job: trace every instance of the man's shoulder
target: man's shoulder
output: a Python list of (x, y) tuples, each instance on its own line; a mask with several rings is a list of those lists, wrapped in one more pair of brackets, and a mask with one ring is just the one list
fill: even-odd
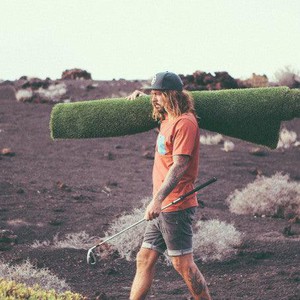
[(193, 113), (187, 113), (183, 114), (176, 119), (176, 125), (179, 126), (192, 126), (193, 123), (193, 125), (198, 127), (198, 123), (196, 117)]

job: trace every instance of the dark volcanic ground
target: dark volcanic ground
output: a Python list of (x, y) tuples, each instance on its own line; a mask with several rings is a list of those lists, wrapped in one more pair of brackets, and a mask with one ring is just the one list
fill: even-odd
[[(127, 299), (135, 270), (135, 263), (111, 257), (93, 267), (86, 265), (86, 250), (63, 249), (55, 250), (50, 248), (34, 249), (29, 246), (35, 241), (52, 240), (56, 234), (62, 235), (86, 230), (89, 235), (102, 237), (113, 219), (139, 205), (142, 198), (151, 195), (151, 176), (153, 160), (144, 157), (144, 151), (153, 151), (156, 135), (155, 130), (131, 136), (86, 140), (51, 141), (49, 131), (49, 120), (52, 104), (42, 104), (22, 103), (15, 101), (13, 87), (2, 85), (0, 89), (0, 149), (9, 148), (16, 154), (8, 157), (0, 154), (0, 229), (11, 229), (18, 237), (18, 243), (10, 250), (0, 252), (1, 260), (14, 264), (22, 262), (28, 258), (39, 267), (46, 267), (59, 277), (65, 279), (74, 292), (82, 293), (92, 299), (104, 292), (108, 299)], [(230, 213), (225, 203), (227, 196), (236, 189), (244, 188), (248, 183), (255, 181), (255, 168), (259, 169), (268, 177), (279, 171), (290, 174), (292, 180), (300, 181), (300, 149), (295, 147), (283, 152), (278, 150), (268, 151), (268, 155), (262, 157), (249, 154), (249, 150), (256, 145), (232, 139), (235, 144), (235, 150), (227, 153), (220, 150), (221, 145), (209, 146), (201, 145), (199, 182), (203, 182), (214, 176), (218, 178), (217, 182), (203, 191), (201, 200), (205, 202), (205, 207), (198, 210), (198, 217), (215, 218), (234, 224), (238, 230), (244, 233), (244, 243), (237, 256), (225, 262), (196, 262), (207, 280), (214, 300), (237, 299), (253, 300), (278, 299), (300, 300), (300, 224), (292, 224), (293, 235), (289, 237), (283, 236), (283, 230), (289, 224), (286, 220), (271, 218), (256, 218), (252, 216), (237, 216)], [(150, 296), (153, 299), (187, 299), (189, 294), (182, 280), (170, 266), (159, 264)], [(92, 89), (94, 95), (89, 95), (87, 90), (74, 89), (73, 99), (88, 99), (101, 98), (110, 96)], [(300, 119), (287, 123), (287, 127), (296, 131), (300, 136)], [(135, 82), (119, 95), (132, 91), (140, 86)], [(111, 190), (110, 196), (102, 191), (108, 185)], [(73, 81), (74, 86), (83, 83)]]

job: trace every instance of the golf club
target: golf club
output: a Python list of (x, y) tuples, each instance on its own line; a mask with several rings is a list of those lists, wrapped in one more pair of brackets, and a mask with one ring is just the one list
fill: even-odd
[[(147, 220), (143, 218), (143, 219), (140, 220), (125, 228), (119, 232), (109, 237), (103, 241), (92, 247), (88, 250), (87, 255), (87, 263), (91, 265), (95, 265), (97, 261), (95, 253), (92, 251), (98, 247), (112, 239), (118, 236), (128, 230), (132, 228), (145, 221)], [(198, 186), (189, 192), (181, 196), (162, 208), (161, 210), (163, 210), (181, 201), (186, 198), (186, 197), (207, 186), (211, 184), (216, 181), (217, 181), (217, 177), (214, 177), (209, 180), (201, 185)]]

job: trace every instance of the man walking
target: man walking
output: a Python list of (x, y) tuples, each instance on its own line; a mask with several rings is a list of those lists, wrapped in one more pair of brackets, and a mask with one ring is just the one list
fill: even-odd
[[(153, 170), (153, 198), (145, 211), (145, 219), (149, 220), (141, 248), (137, 255), (137, 271), (131, 289), (130, 300), (136, 300), (145, 299), (153, 280), (156, 262), (161, 254), (166, 250), (171, 258), (173, 266), (183, 278), (194, 299), (211, 300), (205, 280), (194, 261), (192, 251), (192, 222), (197, 204), (197, 199), (195, 194), (188, 196), (185, 200), (174, 205), (161, 212), (161, 208), (194, 188), (194, 182), (198, 175), (199, 155), (199, 129), (194, 110), (193, 100), (188, 92), (183, 91), (183, 85), (179, 76), (170, 72), (162, 72), (155, 75), (150, 86), (153, 111), (153, 118), (160, 122), (160, 129), (156, 144), (155, 156)], [(144, 94), (140, 91), (136, 91), (127, 98), (131, 100)]]

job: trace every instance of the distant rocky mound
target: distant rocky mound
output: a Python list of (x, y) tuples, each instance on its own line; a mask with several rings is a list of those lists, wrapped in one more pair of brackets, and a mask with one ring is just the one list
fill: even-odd
[(75, 101), (91, 100), (109, 98), (114, 98), (125, 97), (137, 89), (142, 89), (142, 87), (150, 84), (145, 80), (124, 80), (126, 79), (100, 81), (89, 79), (92, 76), (86, 71), (78, 69), (64, 71), (62, 78), (65, 79), (51, 80), (50, 78), (42, 79), (23, 76), (15, 81), (3, 81), (0, 85), (2, 95), (7, 89), (6, 95), (9, 91), (15, 94), (13, 98), (20, 102), (41, 103), (76, 102)]
[(90, 73), (86, 71), (81, 69), (75, 68), (76, 69), (65, 70), (62, 74), (61, 80), (74, 80), (78, 79), (91, 80), (92, 78)]
[[(127, 80), (123, 79), (103, 80), (92, 80), (91, 73), (85, 70), (77, 68), (64, 70), (60, 79), (54, 80), (47, 78), (45, 80), (23, 76), (19, 80), (13, 81), (1, 81), (0, 86), (5, 86), (11, 90), (14, 90), (16, 100), (24, 102), (43, 103), (70, 102), (88, 100), (125, 97), (137, 89), (143, 90), (144, 86), (149, 86), (151, 79), (145, 80)], [(227, 71), (208, 73), (197, 69), (192, 75), (186, 75), (180, 74), (185, 90), (192, 91), (232, 89), (243, 88), (251, 88), (286, 85), (291, 88), (300, 87), (300, 78), (291, 72), (283, 71), (281, 75), (281, 80), (276, 83), (269, 82), (267, 75), (258, 75), (253, 73), (251, 77), (245, 80), (233, 78)]]
[(184, 89), (191, 91), (204, 90), (212, 90), (231, 89), (242, 88), (261, 87), (265, 87), (269, 85), (268, 79), (266, 75), (257, 75), (253, 72), (252, 77), (246, 80), (235, 79), (226, 72), (215, 72), (215, 75), (201, 71), (196, 71), (191, 75), (180, 75), (184, 85)]

